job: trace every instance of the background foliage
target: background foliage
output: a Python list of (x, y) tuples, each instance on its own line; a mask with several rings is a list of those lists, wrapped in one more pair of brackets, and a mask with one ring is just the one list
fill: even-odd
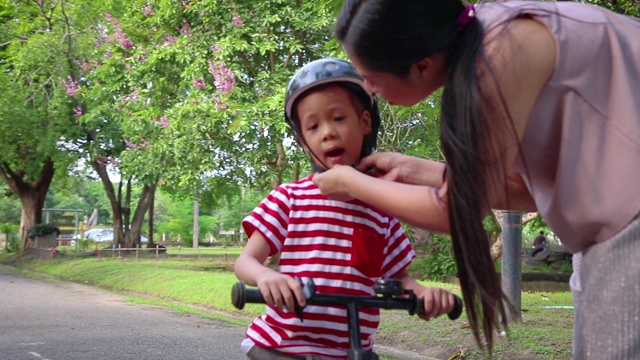
[[(56, 0), (28, 1), (0, 0), (0, 174), (8, 186), (0, 184), (0, 222), (21, 223), (23, 228), (39, 222), (43, 205), (79, 209), (88, 214), (97, 207), (102, 224), (114, 224), (124, 232), (145, 233), (150, 217), (154, 220), (154, 232), (191, 239), (194, 199), (201, 204), (201, 237), (221, 229), (238, 228), (240, 219), (274, 186), (308, 174), (308, 162), (295, 143), (283, 118), (284, 88), (289, 78), (303, 63), (325, 56), (346, 57), (332, 35), (334, 19), (343, 1), (241, 0), (152, 0), (116, 1)], [(391, 107), (381, 99), (383, 122), (378, 145), (380, 151), (395, 151), (442, 160), (439, 148), (439, 93), (410, 108)], [(420, 251), (435, 258), (430, 273), (443, 266), (447, 272), (451, 265), (435, 265), (450, 254), (447, 238), (424, 234), (413, 237), (417, 244), (426, 244)], [(638, 16), (640, 7), (634, 0), (601, 1), (585, 0), (628, 15)], [(524, 235), (529, 238), (547, 225), (538, 220), (525, 225)], [(17, 178), (21, 187), (13, 186)]]

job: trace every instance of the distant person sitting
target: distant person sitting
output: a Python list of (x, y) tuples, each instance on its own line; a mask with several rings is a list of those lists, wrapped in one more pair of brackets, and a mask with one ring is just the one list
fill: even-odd
[(544, 244), (547, 244), (547, 240), (545, 236), (543, 231), (541, 231), (540, 230), (539, 235), (536, 236), (533, 243), (533, 248), (537, 247)]

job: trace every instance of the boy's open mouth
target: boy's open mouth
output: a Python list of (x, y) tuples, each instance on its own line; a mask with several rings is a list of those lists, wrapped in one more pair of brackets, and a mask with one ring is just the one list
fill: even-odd
[(334, 149), (325, 153), (327, 157), (337, 157), (342, 155), (345, 151), (345, 149), (341, 148), (337, 148), (339, 149)]

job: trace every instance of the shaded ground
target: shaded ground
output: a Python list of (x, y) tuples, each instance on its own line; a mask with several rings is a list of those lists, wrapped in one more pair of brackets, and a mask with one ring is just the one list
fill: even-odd
[[(571, 305), (570, 293), (544, 292), (535, 292), (523, 291), (523, 324), (511, 326), (508, 339), (503, 336), (495, 341), (493, 359), (500, 360), (510, 359), (549, 360), (570, 360), (571, 338), (571, 330), (573, 323), (573, 311), (549, 308)], [(401, 356), (392, 356), (393, 359), (413, 360), (418, 359), (426, 360), (485, 359), (486, 357), (476, 346), (470, 330), (466, 325), (466, 315), (455, 321), (451, 321), (444, 316), (426, 323), (415, 316), (408, 315), (406, 311), (389, 311), (382, 311), (382, 322), (375, 339), (376, 346), (404, 351)], [(211, 272), (227, 269), (227, 264), (222, 265), (207, 263), (206, 265), (188, 266), (181, 264), (170, 264), (174, 266), (185, 267), (191, 270)], [(235, 312), (229, 316), (243, 317)], [(383, 360), (391, 358), (382, 356)]]
[[(376, 344), (409, 352), (415, 354), (417, 358), (452, 360), (461, 359), (486, 359), (486, 357), (477, 347), (465, 316), (453, 322), (445, 317), (425, 322), (414, 316), (410, 316), (405, 313), (396, 311), (382, 311), (382, 323), (375, 339)], [(542, 320), (536, 320), (537, 316), (529, 316), (524, 308), (523, 315), (523, 323), (510, 327), (510, 336), (496, 336), (494, 348), (493, 359), (545, 360), (550, 359), (567, 360), (571, 359), (570, 353), (571, 339), (557, 339), (557, 342), (549, 341), (553, 334), (546, 333), (541, 341), (544, 345), (536, 346), (531, 344), (530, 335), (531, 329), (547, 329), (552, 328), (554, 324), (560, 327), (571, 327), (573, 322), (573, 312), (564, 310), (549, 311), (549, 316), (545, 316)], [(536, 349), (538, 353), (532, 353), (531, 348)]]

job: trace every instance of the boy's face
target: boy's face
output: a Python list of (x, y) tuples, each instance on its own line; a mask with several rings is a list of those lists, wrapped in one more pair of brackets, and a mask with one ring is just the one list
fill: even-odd
[(297, 110), (301, 135), (304, 137), (303, 146), (306, 152), (312, 156), (314, 162), (329, 169), (337, 164), (346, 165), (355, 165), (359, 160), (364, 136), (371, 132), (371, 114), (367, 111), (359, 112), (352, 103), (349, 91), (339, 85), (332, 85), (313, 92), (305, 97), (297, 104)]

